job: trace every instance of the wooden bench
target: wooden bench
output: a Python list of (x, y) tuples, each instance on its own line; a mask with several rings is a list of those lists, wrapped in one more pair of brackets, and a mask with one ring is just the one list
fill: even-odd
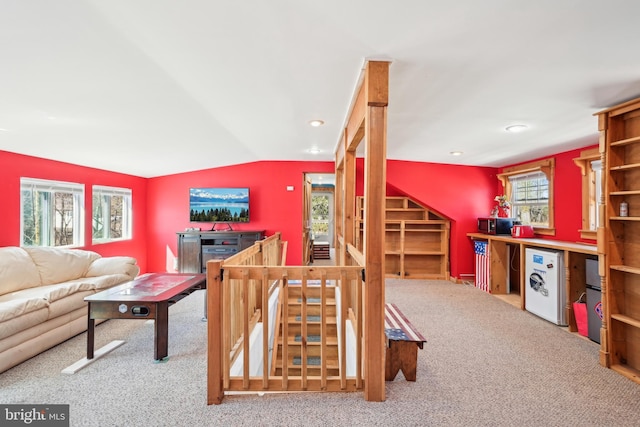
[(416, 381), (417, 359), (418, 348), (422, 349), (426, 340), (415, 328), (398, 308), (395, 304), (387, 303), (385, 306), (385, 334), (387, 339), (387, 343), (385, 367), (385, 381), (393, 381), (401, 369), (407, 381)]

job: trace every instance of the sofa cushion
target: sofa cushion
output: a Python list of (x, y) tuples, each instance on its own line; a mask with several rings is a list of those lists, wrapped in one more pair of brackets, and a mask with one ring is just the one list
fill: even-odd
[(119, 285), (132, 280), (131, 276), (124, 274), (112, 274), (103, 276), (95, 277), (89, 277), (77, 280), (82, 283), (79, 289), (80, 291), (91, 290), (97, 292)]
[(34, 311), (27, 312), (24, 314), (13, 317), (8, 317), (3, 321), (0, 322), (0, 339), (3, 339), (21, 331), (28, 329), (37, 325), (41, 324), (47, 320), (49, 315), (49, 307), (41, 308)]
[(4, 247), (0, 249), (0, 295), (2, 295), (28, 288), (35, 287), (40, 285), (40, 274), (35, 264), (32, 259), (24, 249), (17, 247)]
[(10, 295), (3, 295), (0, 299), (0, 323), (10, 319), (15, 318), (40, 309), (48, 307), (48, 301), (42, 298), (17, 297), (17, 298)]
[(124, 256), (113, 256), (111, 257), (107, 257), (99, 258), (93, 261), (85, 275), (87, 277), (93, 277), (117, 274), (127, 274), (131, 279), (135, 278), (139, 271), (139, 267), (137, 266), (137, 262), (135, 258)]
[(53, 319), (60, 316), (67, 316), (71, 312), (79, 308), (83, 309), (88, 314), (88, 304), (83, 300), (88, 296), (93, 295), (95, 291), (79, 291), (50, 303), (48, 310), (48, 319)]
[(95, 252), (75, 249), (66, 249), (47, 247), (30, 247), (25, 249), (32, 258), (40, 274), (41, 284), (46, 285), (60, 283), (85, 276), (92, 262), (101, 256)]
[[(12, 294), (14, 298), (42, 299), (50, 303), (58, 300), (75, 293), (82, 291), (83, 282), (77, 281), (71, 281), (62, 283), (42, 286), (39, 287), (26, 289)], [(2, 299), (0, 296), (0, 306), (2, 303)]]

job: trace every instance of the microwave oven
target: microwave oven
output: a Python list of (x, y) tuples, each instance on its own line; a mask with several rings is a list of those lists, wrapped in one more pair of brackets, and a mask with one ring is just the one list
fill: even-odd
[(518, 221), (513, 218), (489, 217), (477, 218), (478, 232), (486, 234), (497, 235), (510, 235), (512, 227), (516, 224), (520, 224), (520, 221)]

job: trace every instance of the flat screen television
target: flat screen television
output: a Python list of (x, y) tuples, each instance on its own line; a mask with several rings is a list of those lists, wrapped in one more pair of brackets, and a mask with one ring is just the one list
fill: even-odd
[(189, 194), (190, 222), (235, 223), (245, 223), (249, 222), (249, 188), (191, 188)]

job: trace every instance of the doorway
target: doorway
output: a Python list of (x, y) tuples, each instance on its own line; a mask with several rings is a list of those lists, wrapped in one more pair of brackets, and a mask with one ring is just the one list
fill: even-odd
[(334, 198), (333, 191), (317, 191), (312, 189), (311, 223), (312, 229), (312, 237), (315, 242), (327, 242), (330, 244), (330, 248), (334, 248), (333, 239), (333, 226)]
[(310, 257), (305, 259), (313, 260), (313, 243), (323, 243), (328, 244), (330, 253), (333, 253), (334, 243), (334, 213), (335, 174), (319, 173), (307, 173), (304, 178), (305, 182), (305, 215), (303, 219), (303, 229), (307, 230), (304, 236), (303, 247), (308, 247)]

